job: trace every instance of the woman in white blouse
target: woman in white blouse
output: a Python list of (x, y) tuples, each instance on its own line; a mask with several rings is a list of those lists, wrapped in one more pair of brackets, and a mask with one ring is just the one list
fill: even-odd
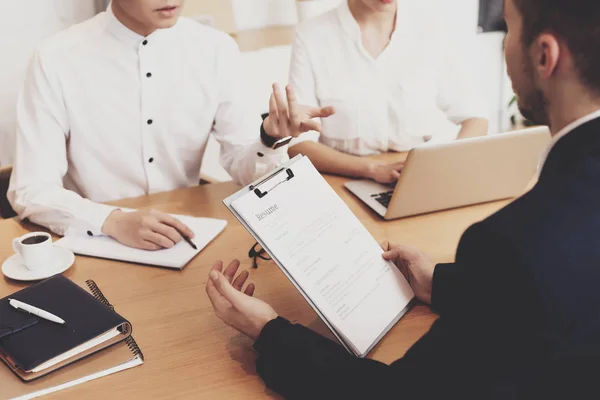
[(362, 156), (391, 151), (406, 151), (429, 140), (439, 141), (478, 136), (487, 134), (486, 105), (476, 95), (473, 78), (459, 62), (461, 58), (452, 48), (448, 35), (434, 15), (415, 0), (344, 0), (337, 9), (301, 24), (297, 30), (291, 63), (290, 82), (301, 104), (330, 105), (336, 107), (336, 115), (322, 121), (322, 135), (312, 131), (294, 140), (289, 155), (306, 154), (320, 171), (348, 176), (369, 178), (384, 183), (391, 183), (398, 179), (404, 163), (384, 164)]

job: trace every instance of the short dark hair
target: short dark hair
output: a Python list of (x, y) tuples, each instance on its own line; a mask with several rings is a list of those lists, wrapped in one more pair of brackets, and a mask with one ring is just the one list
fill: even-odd
[(528, 48), (540, 34), (547, 31), (553, 33), (563, 39), (573, 55), (576, 69), (582, 82), (593, 91), (600, 95), (600, 0), (513, 0), (522, 15), (523, 23), (523, 42)]

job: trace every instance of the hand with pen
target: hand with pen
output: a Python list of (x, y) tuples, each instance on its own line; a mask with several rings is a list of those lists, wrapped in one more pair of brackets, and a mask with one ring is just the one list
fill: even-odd
[(192, 230), (183, 223), (170, 215), (156, 210), (140, 210), (133, 212), (125, 212), (121, 210), (115, 210), (109, 215), (102, 228), (103, 233), (113, 238), (119, 242), (127, 246), (147, 250), (159, 250), (165, 248), (171, 248), (184, 239), (193, 247), (191, 240), (194, 236)]

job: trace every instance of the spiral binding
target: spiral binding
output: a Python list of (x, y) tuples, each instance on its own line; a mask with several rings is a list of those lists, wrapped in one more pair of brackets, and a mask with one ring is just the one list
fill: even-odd
[[(86, 284), (96, 299), (113, 311), (115, 310), (114, 306), (109, 302), (97, 285), (93, 280), (87, 280)], [(137, 344), (134, 338), (131, 335), (125, 339), (125, 342), (134, 355), (139, 357), (144, 361), (144, 356), (140, 348)]]
[(140, 348), (137, 344), (133, 336), (129, 336), (125, 341), (129, 348), (135, 356), (137, 356), (144, 360), (144, 356)]
[(88, 287), (96, 299), (109, 308), (113, 311), (115, 310), (113, 305), (109, 302), (97, 285), (93, 280), (87, 280), (86, 283)]

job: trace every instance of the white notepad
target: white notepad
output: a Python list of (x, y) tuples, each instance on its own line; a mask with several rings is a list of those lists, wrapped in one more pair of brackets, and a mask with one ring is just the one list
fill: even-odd
[(171, 215), (188, 226), (195, 234), (193, 241), (197, 247), (195, 251), (187, 242), (182, 241), (172, 248), (155, 251), (149, 251), (128, 247), (107, 236), (67, 236), (55, 242), (56, 246), (67, 248), (76, 254), (156, 266), (175, 269), (183, 269), (189, 262), (193, 258), (217, 236), (222, 232), (227, 225), (227, 221), (223, 220), (177, 215)]
[(394, 264), (383, 260), (381, 247), (314, 167), (307, 157), (298, 156), (285, 165), (277, 172), (240, 191), (224, 201), (228, 207), (264, 248), (347, 349), (360, 357), (365, 356), (408, 310), (415, 295), (405, 278)]

